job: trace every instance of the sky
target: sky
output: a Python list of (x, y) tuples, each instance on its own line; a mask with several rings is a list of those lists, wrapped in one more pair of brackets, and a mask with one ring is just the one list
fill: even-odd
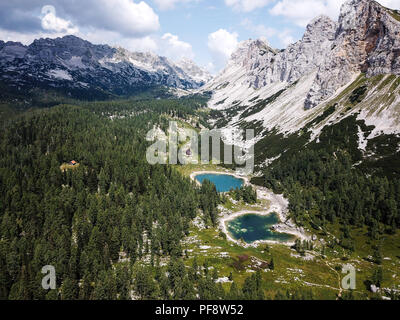
[[(72, 34), (97, 44), (108, 44), (114, 46), (120, 46), (132, 51), (151, 51), (175, 61), (185, 58), (191, 59), (214, 74), (222, 69), (240, 41), (261, 38), (267, 40), (272, 47), (281, 49), (301, 38), (308, 23), (322, 13), (337, 21), (341, 4), (346, 0), (142, 0), (11, 0), (0, 0), (0, 39), (4, 41), (18, 41), (29, 45), (34, 39), (47, 37), (52, 38)], [(380, 0), (381, 5), (400, 10), (400, 0)]]

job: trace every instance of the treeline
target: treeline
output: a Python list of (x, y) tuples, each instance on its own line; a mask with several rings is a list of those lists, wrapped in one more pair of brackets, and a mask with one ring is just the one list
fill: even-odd
[(206, 179), (202, 183), (201, 188), (200, 203), (200, 207), (203, 212), (203, 219), (206, 225), (210, 225), (216, 227), (218, 220), (218, 205), (221, 201), (220, 197), (217, 191), (216, 187), (213, 183)]
[[(134, 281), (139, 299), (188, 300), (193, 300), (197, 299), (204, 300), (227, 300), (247, 299), (251, 300), (264, 299), (264, 290), (262, 283), (261, 272), (259, 271), (246, 279), (244, 284), (240, 287), (233, 280), (228, 289), (224, 289), (222, 283), (217, 281), (219, 277), (217, 269), (210, 269), (206, 260), (203, 265), (199, 265), (195, 258), (191, 268), (186, 268), (183, 260), (179, 259), (176, 260), (172, 259), (166, 267), (167, 272), (158, 266), (154, 267), (139, 267), (139, 272), (135, 272), (135, 277)], [(150, 292), (147, 288), (153, 288)]]
[(321, 150), (304, 149), (296, 154), (277, 161), (264, 171), (263, 184), (277, 192), (284, 192), (289, 199), (289, 208), (292, 215), (298, 224), (302, 225), (309, 223), (316, 229), (323, 228), (328, 223), (333, 223), (337, 221), (344, 225), (362, 226), (367, 225), (370, 229), (369, 236), (376, 238), (384, 232), (394, 233), (400, 226), (400, 180), (374, 175), (369, 175), (354, 167), (352, 159), (347, 152), (339, 150), (331, 154)]
[(255, 204), (257, 201), (257, 192), (250, 186), (242, 186), (242, 187), (230, 190), (229, 195), (236, 201), (240, 201), (242, 200), (246, 203), (251, 204)]
[(100, 101), (92, 102), (80, 102), (79, 105), (97, 114), (104, 116), (115, 117), (134, 116), (139, 114), (151, 112), (153, 116), (166, 114), (173, 117), (182, 118), (186, 118), (192, 116), (197, 116), (197, 110), (205, 106), (207, 102), (207, 98), (205, 96), (197, 95), (193, 95), (182, 98), (175, 98), (161, 99), (133, 97), (125, 100)]
[[(138, 294), (137, 299), (168, 300), (193, 300), (197, 299), (204, 300), (262, 300), (267, 299), (266, 292), (268, 291), (262, 278), (262, 274), (260, 270), (247, 277), (242, 285), (237, 284), (234, 279), (229, 279), (229, 283), (224, 287), (219, 280), (220, 275), (216, 269), (210, 269), (207, 259), (203, 265), (199, 265), (195, 257), (191, 268), (186, 268), (183, 260), (179, 259), (170, 261), (166, 267), (154, 266), (138, 266), (134, 273), (134, 282), (135, 290)], [(274, 293), (270, 291), (271, 298), (281, 300), (311, 300), (314, 298), (312, 290), (299, 289), (285, 294), (279, 291)]]
[[(112, 121), (89, 108), (63, 105), (49, 110), (38, 110), (24, 114), (6, 125), (0, 133), (0, 299), (78, 299), (129, 298), (132, 289), (129, 284), (135, 262), (143, 258), (152, 264), (164, 257), (178, 259), (182, 256), (181, 240), (189, 231), (190, 222), (197, 214), (199, 209), (208, 207), (206, 222), (214, 225), (215, 207), (204, 200), (218, 197), (216, 191), (210, 188), (200, 188), (168, 166), (152, 166), (147, 163), (145, 156), (148, 144), (145, 140), (146, 133), (160, 118), (161, 111), (144, 113), (136, 116)], [(57, 290), (46, 291), (41, 286), (41, 268), (46, 265), (55, 266), (57, 279)], [(59, 166), (75, 159), (79, 166), (62, 171)], [(131, 110), (139, 108), (132, 101), (132, 105), (126, 104)]]

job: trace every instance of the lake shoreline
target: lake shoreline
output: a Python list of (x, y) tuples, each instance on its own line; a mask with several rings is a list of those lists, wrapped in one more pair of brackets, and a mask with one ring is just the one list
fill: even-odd
[(227, 237), (228, 240), (246, 248), (253, 247), (257, 247), (262, 244), (279, 244), (289, 246), (293, 246), (295, 242), (293, 241), (284, 241), (260, 240), (250, 243), (246, 243), (242, 241), (234, 239), (228, 230), (227, 231), (226, 223), (233, 220), (238, 217), (249, 214), (254, 214), (262, 216), (266, 216), (276, 212), (279, 219), (280, 223), (275, 225), (273, 231), (277, 233), (284, 233), (292, 235), (301, 240), (311, 240), (311, 237), (307, 235), (303, 228), (296, 226), (295, 223), (288, 218), (288, 200), (281, 195), (275, 194), (267, 188), (256, 186), (250, 183), (250, 179), (246, 176), (238, 175), (227, 170), (225, 171), (198, 171), (190, 173), (190, 178), (198, 184), (196, 185), (202, 185), (198, 180), (197, 182), (196, 176), (204, 174), (229, 175), (244, 180), (244, 185), (251, 185), (257, 192), (257, 199), (267, 199), (270, 203), (269, 208), (264, 208), (265, 210), (256, 212), (249, 210), (245, 210), (237, 212), (233, 212), (221, 206), (220, 209), (219, 230), (223, 232)]
[(229, 175), (234, 177), (238, 179), (242, 179), (244, 181), (243, 185), (250, 185), (250, 181), (248, 177), (247, 176), (243, 176), (229, 172), (229, 171), (223, 172), (225, 171), (195, 171), (197, 172), (192, 172), (190, 175), (191, 180), (195, 181), (197, 185), (201, 186), (201, 184), (196, 178), (196, 176), (201, 175), (207, 174), (224, 175)]
[[(247, 215), (256, 215), (265, 217), (271, 215), (275, 214), (279, 220), (279, 215), (275, 212), (265, 212), (263, 211), (257, 212), (249, 210), (244, 210), (232, 214), (221, 217), (219, 229), (226, 234), (229, 241), (234, 242), (244, 247), (257, 247), (261, 244), (282, 244), (291, 246), (295, 243), (292, 241), (264, 240), (259, 240), (249, 243), (236, 239), (232, 235), (229, 231), (227, 225), (230, 222), (240, 217)], [(272, 232), (290, 235), (297, 237), (294, 234), (286, 232), (277, 231), (276, 228), (279, 225), (277, 224), (274, 225), (274, 230), (271, 230)]]

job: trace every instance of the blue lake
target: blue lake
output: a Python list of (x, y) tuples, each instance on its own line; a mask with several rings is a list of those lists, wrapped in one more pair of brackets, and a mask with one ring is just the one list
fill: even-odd
[(267, 216), (263, 216), (255, 214), (248, 214), (240, 216), (230, 221), (226, 222), (227, 229), (233, 238), (237, 240), (243, 239), (248, 244), (261, 240), (284, 242), (290, 241), (295, 239), (295, 236), (283, 233), (278, 233), (270, 230), (271, 227), (279, 223), (279, 217), (274, 213)]
[(196, 180), (201, 183), (205, 180), (209, 180), (210, 181), (215, 185), (218, 192), (227, 192), (231, 190), (232, 189), (240, 188), (244, 183), (243, 179), (237, 178), (233, 176), (224, 174), (200, 174), (195, 177)]

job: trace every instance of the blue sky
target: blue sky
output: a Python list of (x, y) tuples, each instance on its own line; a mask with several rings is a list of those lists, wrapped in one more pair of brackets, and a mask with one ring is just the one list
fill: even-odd
[[(223, 68), (230, 55), (240, 41), (264, 37), (274, 48), (284, 48), (289, 44), (300, 39), (308, 22), (320, 14), (328, 15), (333, 19), (338, 19), (341, 4), (346, 0), (142, 0), (16, 0), (10, 1), (0, 0), (0, 39), (7, 41), (20, 41), (27, 44), (40, 37), (56, 37), (73, 34), (95, 43), (102, 43), (121, 46), (133, 51), (152, 51), (176, 61), (186, 56), (215, 73)], [(378, 0), (382, 4), (392, 8), (400, 9), (400, 0)]]
[(174, 9), (157, 11), (160, 18), (161, 32), (167, 32), (178, 35), (180, 40), (190, 43), (193, 49), (195, 56), (195, 60), (202, 65), (206, 65), (215, 60), (208, 45), (208, 39), (209, 35), (221, 29), (225, 30), (232, 34), (237, 33), (237, 42), (251, 38), (265, 37), (272, 46), (278, 48), (282, 48), (286, 47), (288, 43), (300, 39), (304, 31), (304, 27), (294, 24), (288, 19), (284, 19), (278, 16), (274, 16), (269, 13), (270, 6), (260, 8), (247, 12), (235, 9), (226, 5), (224, 1), (220, 1), (202, 0), (204, 1), (184, 3), (175, 6)]

